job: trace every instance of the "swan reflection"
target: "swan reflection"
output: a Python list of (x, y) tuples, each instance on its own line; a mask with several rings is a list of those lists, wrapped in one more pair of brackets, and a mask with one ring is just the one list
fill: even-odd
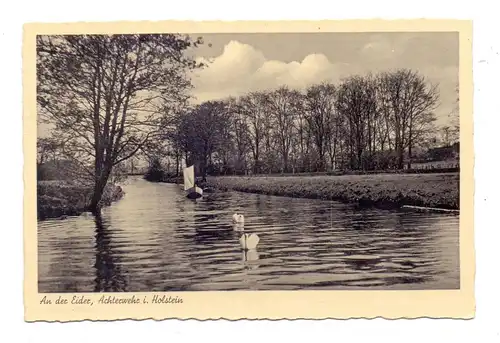
[(244, 265), (247, 269), (256, 269), (260, 266), (256, 263), (259, 259), (259, 254), (257, 250), (255, 249), (251, 249), (253, 250), (246, 250), (242, 251), (242, 261)]

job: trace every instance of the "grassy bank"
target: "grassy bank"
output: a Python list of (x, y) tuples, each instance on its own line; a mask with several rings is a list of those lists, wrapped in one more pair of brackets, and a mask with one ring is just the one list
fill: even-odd
[(217, 177), (208, 177), (208, 186), (223, 190), (231, 190), (254, 193), (305, 198), (316, 198), (353, 203), (357, 203), (363, 206), (398, 207), (408, 205), (452, 209), (459, 209), (459, 173), (450, 173), (448, 174), (388, 174), (366, 175), (321, 176), (255, 177), (235, 177), (231, 176)]
[[(79, 215), (87, 210), (86, 208), (90, 201), (92, 193), (92, 187), (75, 182), (63, 181), (38, 181), (37, 186), (37, 196), (38, 218), (40, 220), (51, 218), (55, 218), (63, 216), (72, 216)], [(122, 198), (124, 194), (120, 186), (114, 185), (108, 185), (104, 192), (102, 200), (104, 206), (108, 206), (113, 202)]]

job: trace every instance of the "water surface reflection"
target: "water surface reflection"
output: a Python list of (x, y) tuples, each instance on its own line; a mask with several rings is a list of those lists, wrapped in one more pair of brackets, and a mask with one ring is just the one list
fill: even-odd
[[(446, 289), (459, 288), (458, 216), (404, 212), (373, 209), (358, 209), (350, 205), (319, 200), (299, 199), (229, 192), (209, 194), (195, 203), (185, 198), (182, 189), (177, 185), (149, 183), (138, 178), (125, 184), (126, 197), (103, 211), (102, 216), (85, 215), (64, 220), (51, 220), (39, 222), (39, 292), (78, 292), (235, 290), (342, 289), (382, 288), (387, 289)], [(244, 232), (256, 232), (261, 238), (256, 251), (242, 252), (238, 242), (241, 232), (237, 231), (231, 221), (232, 214), (238, 211), (245, 214)]]

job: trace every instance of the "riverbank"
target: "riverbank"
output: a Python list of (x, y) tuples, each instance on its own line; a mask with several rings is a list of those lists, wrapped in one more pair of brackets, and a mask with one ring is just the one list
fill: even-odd
[(207, 177), (207, 186), (222, 190), (231, 190), (243, 192), (292, 197), (332, 200), (358, 204), (362, 206), (374, 206), (388, 208), (398, 208), (405, 205), (459, 210), (459, 182), (460, 178), (458, 173), (448, 173), (446, 174), (387, 174), (365, 175), (319, 176), (295, 176), (281, 177), (277, 176), (267, 177), (263, 176), (257, 177), (232, 176), (214, 177)]
[[(92, 186), (75, 182), (63, 181), (58, 180), (56, 181), (37, 181), (37, 197), (38, 219), (41, 220), (66, 216), (77, 216), (86, 211), (92, 195)], [(102, 199), (103, 206), (107, 206), (123, 197), (124, 193), (120, 186), (111, 184), (106, 186)]]

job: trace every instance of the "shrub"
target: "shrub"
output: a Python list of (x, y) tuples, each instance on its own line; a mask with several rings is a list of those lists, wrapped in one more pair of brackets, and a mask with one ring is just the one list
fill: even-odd
[(160, 182), (164, 180), (166, 176), (166, 174), (159, 158), (154, 158), (150, 163), (149, 167), (144, 177), (147, 180), (153, 182)]
[[(52, 181), (39, 181), (37, 184), (37, 197), (38, 219), (54, 218), (64, 216), (72, 216), (81, 214), (85, 211), (91, 198), (93, 188), (91, 184), (86, 184), (82, 182)], [(105, 188), (102, 199), (102, 205), (107, 206), (123, 197), (124, 193), (121, 187), (110, 183)]]

